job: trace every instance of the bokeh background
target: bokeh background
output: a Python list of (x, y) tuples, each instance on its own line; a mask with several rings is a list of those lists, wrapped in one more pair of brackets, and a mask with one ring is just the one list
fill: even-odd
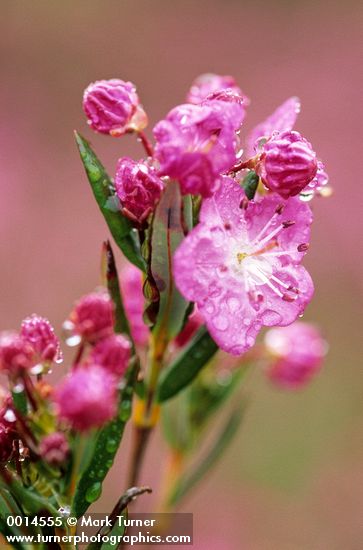
[[(100, 244), (109, 235), (92, 197), (74, 146), (72, 131), (75, 127), (88, 136), (112, 174), (118, 155), (140, 156), (142, 151), (131, 136), (118, 140), (90, 134), (81, 110), (81, 95), (86, 85), (95, 79), (117, 77), (135, 81), (152, 125), (174, 105), (182, 102), (192, 80), (203, 71), (234, 75), (252, 101), (245, 127), (250, 128), (289, 96), (298, 95), (304, 105), (296, 128), (309, 138), (327, 166), (335, 193), (330, 200), (314, 200), (315, 221), (312, 246), (306, 262), (316, 284), (316, 295), (304, 318), (320, 323), (331, 346), (324, 371), (307, 390), (294, 394), (273, 390), (257, 371), (250, 379), (248, 390), (251, 401), (245, 424), (223, 462), (185, 504), (183, 510), (195, 512), (195, 548), (231, 550), (361, 550), (363, 546), (363, 380), (361, 356), (362, 305), (362, 217), (361, 168), (362, 74), (359, 62), (363, 4), (352, 1), (239, 0), (181, 1), (153, 0), (65, 0), (61, 2), (2, 0), (0, 28), (0, 183), (1, 187), (0, 218), (1, 243), (0, 302), (1, 328), (17, 328), (22, 318), (33, 311), (46, 316), (59, 328), (75, 299), (98, 284)], [(124, 452), (113, 469), (98, 509), (107, 513), (123, 486)], [(153, 485), (163, 468), (156, 439), (142, 480)]]

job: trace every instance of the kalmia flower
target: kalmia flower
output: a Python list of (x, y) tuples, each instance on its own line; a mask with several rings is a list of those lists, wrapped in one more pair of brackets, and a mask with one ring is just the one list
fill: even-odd
[(274, 132), (283, 132), (292, 130), (294, 126), (301, 108), (300, 100), (296, 97), (292, 97), (288, 99), (281, 105), (268, 117), (251, 131), (246, 140), (246, 155), (250, 157), (255, 155), (258, 142), (262, 138), (269, 139)]
[(23, 339), (30, 343), (36, 353), (38, 362), (43, 362), (54, 361), (59, 362), (62, 358), (59, 341), (55, 334), (54, 329), (50, 323), (46, 318), (34, 314), (23, 320), (20, 333)]
[(311, 144), (296, 131), (287, 131), (275, 135), (263, 145), (262, 154), (256, 166), (256, 172), (261, 178), (265, 186), (271, 190), (279, 193), (282, 197), (287, 198), (298, 194), (312, 181), (316, 174), (317, 170), (317, 160), (316, 155), (311, 146)]
[(120, 136), (129, 131), (139, 131), (146, 127), (147, 123), (147, 117), (140, 103), (134, 84), (117, 79), (102, 80), (92, 83), (86, 88), (83, 98), (83, 108), (92, 129), (98, 132), (116, 137)]
[(234, 94), (240, 96), (243, 100), (244, 105), (248, 106), (249, 101), (237, 84), (235, 80), (232, 76), (225, 76), (209, 73), (201, 75), (195, 79), (187, 95), (187, 102), (194, 104), (199, 104), (209, 96), (210, 94), (224, 90), (229, 90)]
[(154, 128), (154, 134), (157, 142), (154, 155), (160, 164), (160, 175), (165, 175), (178, 180), (183, 194), (189, 193), (206, 197), (211, 196), (219, 186), (219, 175), (233, 166), (236, 160), (236, 150), (238, 143), (237, 131), (242, 123), (244, 113), (242, 105), (233, 101), (222, 101), (216, 100), (206, 100), (202, 105), (195, 105), (187, 104), (176, 107), (167, 115), (166, 119), (159, 122)]
[(155, 169), (143, 162), (136, 162), (129, 158), (125, 157), (118, 160), (115, 182), (116, 191), (121, 203), (123, 213), (135, 222), (143, 222), (155, 208), (156, 205), (160, 198), (163, 187), (163, 181), (155, 174)]
[(120, 283), (123, 300), (126, 313), (129, 320), (131, 333), (133, 339), (135, 343), (141, 346), (146, 345), (149, 339), (150, 332), (143, 319), (144, 301), (142, 275), (140, 270), (131, 264), (129, 264), (122, 269), (120, 279)]
[(324, 196), (326, 192), (328, 197), (329, 189), (328, 182), (329, 184), (329, 178), (324, 165), (321, 161), (318, 161), (317, 166), (317, 171), (315, 177), (311, 181), (306, 187), (301, 194), (301, 197), (306, 199), (306, 200), (311, 198), (315, 195), (320, 195)]
[(70, 448), (67, 440), (64, 434), (60, 432), (55, 432), (44, 437), (41, 441), (39, 447), (39, 453), (42, 458), (48, 463), (54, 466), (60, 465), (66, 461), (70, 453)]
[(285, 203), (274, 194), (268, 195), (258, 201), (247, 201), (241, 188), (232, 178), (224, 177), (220, 188), (213, 198), (204, 201), (200, 213), (200, 222), (187, 236), (174, 254), (174, 274), (177, 287), (185, 298), (196, 303), (210, 333), (216, 342), (223, 350), (236, 355), (242, 354), (254, 344), (256, 337), (262, 326), (289, 325), (303, 312), (313, 295), (313, 283), (308, 273), (300, 264), (308, 246), (312, 216), (310, 207), (295, 197)]
[(103, 368), (99, 366), (90, 365), (86, 368), (82, 367), (72, 371), (56, 390), (55, 395), (55, 401), (59, 418), (67, 422), (76, 430), (81, 432), (104, 425), (115, 416), (117, 408), (117, 403), (116, 380), (114, 376)]
[(91, 363), (101, 366), (111, 373), (119, 377), (123, 376), (127, 368), (131, 352), (131, 343), (124, 335), (112, 335), (107, 338), (100, 340), (93, 349), (90, 355), (90, 359)]
[(114, 321), (113, 313), (114, 309), (113, 303), (107, 292), (95, 292), (84, 296), (76, 303), (68, 319), (64, 324), (64, 328), (68, 330), (80, 339), (78, 341), (83, 340), (92, 344), (99, 340), (112, 334)]
[(23, 370), (27, 370), (34, 366), (35, 362), (35, 354), (33, 346), (20, 335), (16, 332), (8, 331), (0, 334), (0, 370), (6, 371), (11, 375), (16, 376), (20, 374)]
[(320, 370), (327, 350), (327, 345), (317, 328), (310, 324), (301, 322), (297, 322), (288, 327), (270, 329), (266, 334), (264, 339), (267, 352), (271, 357), (271, 362), (267, 372), (270, 379), (277, 385), (282, 387), (294, 389), (302, 386), (309, 382), (312, 377)]

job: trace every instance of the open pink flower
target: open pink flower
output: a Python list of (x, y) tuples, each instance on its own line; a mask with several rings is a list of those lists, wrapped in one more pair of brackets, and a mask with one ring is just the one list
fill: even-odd
[(108, 80), (102, 80), (92, 83), (86, 88), (83, 98), (83, 108), (88, 119), (88, 122), (92, 129), (98, 132), (116, 137), (123, 135), (126, 131), (140, 130), (146, 127), (147, 123), (147, 117), (140, 104), (135, 86), (130, 82), (125, 82), (119, 79), (112, 79)]
[(315, 373), (320, 370), (327, 350), (327, 345), (317, 328), (309, 323), (297, 322), (288, 327), (270, 329), (266, 334), (264, 339), (267, 352), (271, 357), (271, 361), (267, 373), (269, 377), (276, 385), (287, 388), (296, 389), (308, 383)]
[(57, 408), (57, 412), (60, 419), (67, 421), (73, 428), (79, 431), (86, 431), (92, 428), (99, 427), (111, 420), (116, 413), (117, 407), (116, 377), (101, 367), (91, 365), (86, 368), (82, 367), (72, 371), (61, 383), (55, 393), (55, 401)]
[(123, 209), (123, 213), (133, 220), (139, 222), (144, 221), (154, 209), (161, 195), (163, 188), (163, 181), (155, 174), (155, 169), (142, 162), (136, 162), (129, 158), (123, 156), (118, 162), (115, 183), (116, 191), (121, 203)]
[(131, 334), (135, 343), (141, 346), (147, 345), (150, 333), (148, 328), (143, 320), (144, 301), (142, 275), (141, 271), (131, 264), (129, 264), (123, 268), (120, 277), (120, 284), (124, 305), (130, 325)]
[(60, 362), (62, 359), (62, 353), (60, 349), (60, 345), (59, 340), (55, 334), (53, 326), (50, 323), (46, 318), (33, 314), (22, 321), (21, 330), (21, 337), (32, 345), (37, 355), (37, 360), (40, 362), (53, 361)]
[(187, 102), (194, 104), (199, 104), (211, 94), (223, 90), (229, 90), (242, 98), (245, 106), (249, 105), (249, 101), (237, 84), (233, 76), (224, 76), (211, 73), (207, 73), (201, 75), (195, 79), (187, 95)]
[(154, 155), (160, 164), (160, 175), (167, 175), (171, 178), (178, 180), (183, 194), (199, 194), (205, 197), (212, 196), (219, 184), (219, 175), (233, 166), (236, 160), (236, 149), (238, 141), (236, 132), (242, 123), (243, 115), (243, 106), (235, 102), (215, 100), (207, 100), (201, 105), (195, 105), (187, 104), (176, 107), (167, 115), (166, 119), (159, 122), (154, 128), (154, 134), (157, 142)]
[(224, 177), (220, 188), (212, 199), (204, 200), (200, 215), (200, 222), (188, 235), (176, 251), (174, 258), (174, 271), (177, 287), (185, 298), (196, 303), (211, 335), (222, 349), (236, 355), (242, 354), (254, 344), (256, 337), (262, 326), (289, 325), (303, 312), (313, 295), (313, 283), (308, 273), (300, 264), (308, 246), (312, 216), (310, 208), (298, 199), (290, 199), (286, 203), (274, 193), (256, 202), (244, 200), (244, 192), (232, 178)]
[(248, 136), (246, 142), (246, 157), (253, 157), (256, 153), (256, 147), (260, 138), (270, 138), (274, 132), (281, 132), (294, 129), (293, 128), (301, 108), (300, 101), (297, 97), (291, 97), (282, 104), (266, 119), (255, 127)]

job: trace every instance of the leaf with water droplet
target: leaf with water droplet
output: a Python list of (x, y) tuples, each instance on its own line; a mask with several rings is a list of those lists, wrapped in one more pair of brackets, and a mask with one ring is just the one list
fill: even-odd
[(189, 344), (179, 355), (169, 367), (165, 371), (160, 379), (157, 391), (157, 398), (159, 402), (163, 402), (173, 397), (191, 383), (202, 369), (218, 350), (218, 346), (211, 337), (205, 327), (202, 327)]
[[(138, 358), (134, 357), (125, 376), (125, 383), (119, 394), (118, 414), (113, 420), (100, 430), (96, 437), (96, 439), (92, 454), (85, 470), (82, 474), (77, 484), (72, 506), (72, 514), (78, 517), (83, 515), (90, 505), (89, 494), (87, 498), (87, 492), (90, 487), (95, 484), (94, 480), (97, 479), (102, 491), (102, 483), (112, 465), (123, 435), (126, 423), (130, 415), (133, 392), (131, 391), (136, 382), (139, 366)], [(125, 412), (128, 408), (128, 412), (127, 419)]]
[(100, 496), (102, 491), (102, 485), (100, 482), (96, 482), (91, 485), (87, 490), (85, 496), (86, 501), (91, 504), (92, 503), (96, 501)]
[(145, 263), (142, 257), (140, 249), (140, 245), (137, 232), (133, 227), (129, 219), (124, 216), (121, 212), (120, 207), (113, 183), (102, 164), (92, 149), (89, 143), (79, 134), (75, 131), (75, 138), (84, 167), (95, 198), (116, 243), (127, 258), (135, 265), (145, 271)]
[(243, 188), (248, 199), (251, 200), (254, 198), (258, 186), (259, 180), (259, 178), (257, 174), (252, 170), (248, 172), (248, 173), (243, 180), (241, 184)]

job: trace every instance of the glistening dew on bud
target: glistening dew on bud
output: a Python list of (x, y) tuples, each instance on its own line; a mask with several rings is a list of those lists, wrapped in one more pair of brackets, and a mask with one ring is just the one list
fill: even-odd
[(262, 154), (256, 167), (256, 171), (261, 178), (265, 186), (278, 193), (285, 198), (291, 197), (299, 193), (312, 181), (316, 174), (317, 170), (317, 160), (316, 155), (311, 146), (311, 144), (296, 131), (287, 131), (275, 135), (264, 144)]
[(101, 366), (111, 373), (119, 377), (123, 376), (125, 373), (130, 359), (131, 349), (131, 343), (124, 335), (112, 335), (107, 338), (100, 340), (91, 351), (90, 358), (91, 363)]
[(64, 328), (80, 338), (79, 339), (92, 344), (103, 338), (107, 337), (113, 333), (114, 316), (113, 318), (114, 306), (107, 292), (95, 292), (84, 296), (76, 303), (69, 317), (69, 320), (64, 323)]
[(20, 333), (23, 339), (30, 343), (33, 347), (36, 353), (38, 362), (49, 362), (53, 361), (60, 362), (62, 358), (59, 341), (55, 334), (54, 329), (50, 323), (46, 318), (33, 314), (22, 321)]
[(7, 331), (0, 334), (0, 370), (7, 371), (12, 376), (17, 376), (24, 370), (30, 369), (35, 363), (35, 352), (33, 346), (16, 332)]
[(135, 222), (142, 223), (154, 210), (156, 205), (160, 198), (163, 187), (163, 182), (156, 174), (155, 169), (143, 162), (136, 162), (129, 158), (125, 157), (120, 159), (119, 158), (115, 179), (116, 192), (120, 200), (123, 214)]
[(147, 117), (139, 101), (135, 86), (131, 82), (127, 82), (117, 79), (102, 80), (92, 83), (86, 88), (83, 98), (83, 108), (92, 129), (98, 132), (116, 137), (120, 136), (129, 131), (139, 131), (147, 126)]

